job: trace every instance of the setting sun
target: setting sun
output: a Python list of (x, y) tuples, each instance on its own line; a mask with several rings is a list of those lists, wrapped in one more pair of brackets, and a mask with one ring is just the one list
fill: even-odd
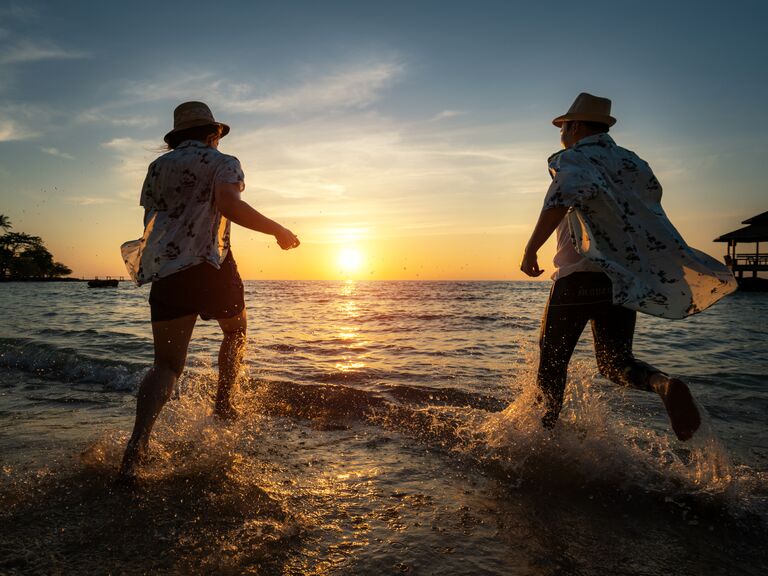
[(337, 262), (340, 269), (343, 273), (354, 273), (359, 271), (363, 262), (363, 256), (361, 251), (357, 248), (352, 247), (348, 247), (341, 250), (338, 255)]

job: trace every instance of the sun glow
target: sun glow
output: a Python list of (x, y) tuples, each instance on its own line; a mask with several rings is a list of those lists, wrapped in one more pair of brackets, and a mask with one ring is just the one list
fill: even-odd
[(346, 247), (341, 250), (338, 255), (337, 262), (342, 273), (349, 274), (359, 272), (363, 262), (363, 257), (362, 253), (358, 248), (352, 247)]

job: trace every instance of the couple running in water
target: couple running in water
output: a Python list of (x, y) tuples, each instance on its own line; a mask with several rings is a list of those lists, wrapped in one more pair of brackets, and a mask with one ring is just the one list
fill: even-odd
[[(557, 229), (554, 281), (542, 322), (537, 383), (543, 426), (554, 427), (561, 409), (569, 360), (587, 321), (591, 321), (599, 371), (615, 383), (659, 393), (678, 439), (689, 440), (700, 425), (700, 416), (686, 383), (634, 358), (631, 349), (637, 310), (666, 318), (680, 318), (702, 310), (736, 288), (730, 271), (712, 258), (688, 247), (667, 219), (660, 205), (661, 188), (648, 165), (633, 153), (616, 145), (607, 132), (616, 121), (610, 114), (611, 100), (581, 93), (567, 113), (552, 121), (561, 131), (563, 150), (548, 159), (552, 181), (520, 267), (528, 276), (540, 276), (536, 252)], [(150, 300), (155, 362), (140, 384), (134, 429), (126, 447), (119, 473), (121, 480), (132, 480), (147, 452), (152, 428), (184, 368), (188, 346), (197, 317), (217, 320), (224, 334), (218, 358), (219, 377), (213, 414), (225, 420), (237, 417), (233, 397), (246, 343), (246, 314), (242, 284), (230, 246), (230, 222), (273, 236), (284, 251), (299, 246), (298, 236), (243, 202), (244, 176), (238, 158), (218, 152), (219, 140), (230, 132), (229, 126), (215, 120), (208, 106), (200, 102), (184, 102), (174, 110), (174, 127), (164, 138), (169, 151), (150, 164), (140, 197), (145, 211), (143, 236), (120, 247), (127, 269), (139, 286), (151, 281)]]

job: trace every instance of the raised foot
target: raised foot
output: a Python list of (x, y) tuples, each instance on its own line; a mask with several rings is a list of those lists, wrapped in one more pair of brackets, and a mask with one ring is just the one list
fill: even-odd
[(661, 397), (669, 417), (674, 432), (679, 440), (686, 441), (692, 437), (701, 424), (700, 416), (690, 391), (684, 382), (676, 378), (667, 378), (666, 383), (658, 387), (657, 391)]

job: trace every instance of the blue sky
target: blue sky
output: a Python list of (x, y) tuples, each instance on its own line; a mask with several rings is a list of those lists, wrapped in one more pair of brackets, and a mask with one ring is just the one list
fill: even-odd
[[(156, 156), (176, 103), (201, 98), (233, 129), (220, 148), (241, 158), (246, 174), (246, 200), (298, 232), (304, 244), (296, 254), (278, 255), (267, 238), (242, 230), (235, 233), (236, 254), (248, 278), (333, 277), (333, 250), (352, 243), (365, 252), (369, 277), (458, 278), (519, 278), (518, 262), (548, 183), (545, 158), (558, 148), (558, 132), (550, 123), (582, 90), (611, 98), (618, 123), (611, 135), (649, 161), (665, 188), (664, 207), (689, 243), (719, 257), (725, 251), (710, 240), (768, 207), (761, 171), (765, 161), (762, 120), (768, 97), (764, 24), (768, 10), (761, 2), (426, 2), (219, 2), (213, 3), (85, 2), (0, 4), (0, 212), (10, 217), (16, 229), (42, 236), (56, 256), (80, 274), (123, 274), (118, 244), (141, 234), (138, 193), (147, 163)], [(544, 261), (551, 257), (551, 245), (541, 254)]]

